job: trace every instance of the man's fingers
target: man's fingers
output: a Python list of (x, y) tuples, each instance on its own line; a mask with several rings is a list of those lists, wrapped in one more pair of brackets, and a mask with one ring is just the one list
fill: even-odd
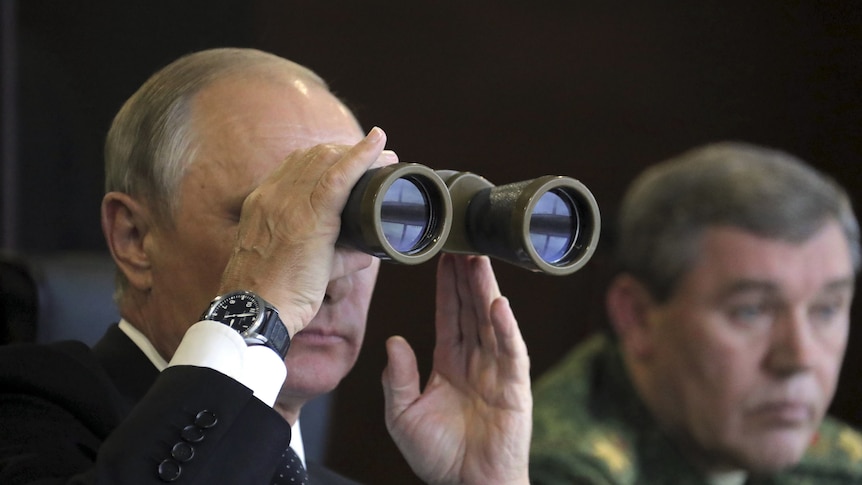
[(461, 309), (460, 299), (458, 293), (455, 269), (455, 256), (448, 254), (442, 254), (438, 263), (436, 281), (436, 303), (435, 326), (437, 347), (452, 347), (460, 344), (462, 337), (460, 326), (458, 321)]
[(414, 402), (420, 397), (420, 380), (415, 353), (407, 342), (400, 336), (389, 337), (386, 344), (388, 363), (383, 372), (382, 381), (384, 391), (386, 423), (390, 430), (393, 422)]
[(366, 136), (355, 145), (351, 147), (339, 158), (337, 162), (327, 168), (325, 172), (320, 178), (319, 183), (321, 190), (318, 194), (326, 199), (335, 194), (334, 200), (337, 204), (337, 212), (339, 216), (348, 198), (350, 191), (361, 176), (366, 171), (381, 157), (386, 141), (386, 136), (382, 129), (375, 127), (370, 130)]
[(491, 321), (500, 352), (507, 356), (516, 355), (517, 347), (514, 345), (519, 338), (517, 323), (511, 310), (509, 300), (504, 297), (499, 297), (491, 303), (490, 314)]
[(495, 300), (502, 297), (489, 258), (485, 256), (468, 259), (471, 294), (472, 310), (475, 316), (476, 333), (479, 337), (479, 343), (485, 350), (496, 354), (497, 340), (492, 322), (491, 309)]
[(491, 306), (491, 319), (497, 342), (497, 348), (502, 357), (512, 359), (527, 358), (527, 348), (521, 333), (516, 319), (510, 307), (508, 299), (504, 297), (500, 297), (493, 302)]
[(390, 150), (383, 150), (380, 155), (372, 166), (374, 168), (381, 167), (397, 163), (399, 162), (399, 158), (395, 152)]
[(343, 159), (347, 161), (350, 167), (349, 173), (350, 187), (358, 180), (361, 175), (379, 160), (386, 160), (395, 155), (394, 152), (387, 152), (384, 156), (384, 149), (386, 142), (386, 136), (383, 130), (378, 127), (373, 127), (364, 138), (346, 152)]

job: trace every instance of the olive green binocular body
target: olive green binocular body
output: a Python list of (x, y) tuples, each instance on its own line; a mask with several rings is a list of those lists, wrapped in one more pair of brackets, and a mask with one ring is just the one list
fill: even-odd
[(357, 249), (385, 260), (406, 264), (417, 264), (427, 261), (441, 251), (464, 254), (484, 254), (527, 269), (555, 275), (567, 275), (580, 269), (595, 253), (600, 231), (600, 214), (594, 196), (582, 183), (572, 178), (551, 175), (499, 186), (474, 173), (432, 169), (417, 163), (398, 163), (368, 171), (353, 188), (343, 212), (339, 244)]

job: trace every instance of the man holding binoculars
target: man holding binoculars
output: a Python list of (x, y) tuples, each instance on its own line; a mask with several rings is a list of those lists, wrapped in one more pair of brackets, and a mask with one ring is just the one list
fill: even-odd
[[(354, 364), (364, 337), (365, 322), (379, 262), (369, 254), (336, 244), (352, 188), (370, 168), (391, 166), (398, 158), (384, 149), (385, 134), (375, 127), (364, 138), (354, 117), (317, 76), (301, 66), (269, 54), (247, 49), (219, 49), (187, 55), (154, 75), (127, 101), (113, 122), (106, 144), (106, 191), (102, 208), (102, 228), (118, 269), (117, 300), (122, 318), (92, 350), (78, 344), (9, 347), (0, 352), (0, 464), (0, 483), (24, 483), (55, 477), (82, 483), (280, 483), (283, 474), (313, 483), (352, 483), (312, 462), (301, 468), (286, 458), (302, 448), (292, 436), (304, 402), (335, 388)], [(414, 352), (401, 337), (387, 341), (389, 363), (383, 375), (387, 427), (417, 476), (434, 483), (526, 483), (532, 407), (527, 349), (506, 299), (501, 296), (487, 257), (444, 255), (439, 262), (436, 324), (437, 338), (431, 379), (421, 393)]]

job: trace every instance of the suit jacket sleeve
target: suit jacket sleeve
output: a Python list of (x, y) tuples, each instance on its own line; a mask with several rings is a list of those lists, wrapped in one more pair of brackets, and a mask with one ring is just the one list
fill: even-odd
[(252, 485), (269, 482), (290, 439), (290, 426), (278, 413), (252, 395), (251, 390), (212, 369), (188, 366), (171, 367), (160, 374), (145, 396), (129, 411), (105, 374), (82, 345), (78, 347), (17, 346), (0, 351), (0, 484), (55, 483), (160, 484), (171, 478), (178, 484), (248, 483)]

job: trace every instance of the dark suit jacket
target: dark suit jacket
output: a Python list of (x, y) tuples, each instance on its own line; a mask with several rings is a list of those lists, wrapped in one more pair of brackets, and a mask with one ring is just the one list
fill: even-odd
[[(47, 345), (16, 345), (0, 347), (0, 483), (7, 485), (23, 483), (43, 483), (158, 484), (173, 476), (176, 484), (269, 484), (291, 437), (290, 426), (278, 413), (253, 396), (250, 389), (211, 369), (188, 366), (171, 367), (160, 373), (130, 339), (115, 324), (92, 349), (79, 342), (64, 342)], [(317, 465), (309, 462), (311, 484), (348, 484), (355, 483)]]

